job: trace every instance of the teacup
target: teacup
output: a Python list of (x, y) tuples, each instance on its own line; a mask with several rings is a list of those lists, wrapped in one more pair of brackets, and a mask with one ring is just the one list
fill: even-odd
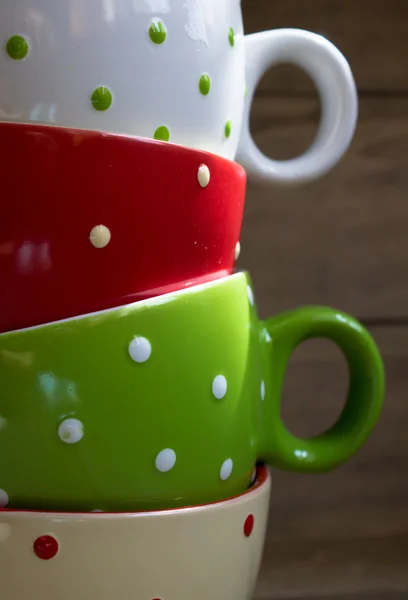
[[(0, 39), (4, 51), (0, 59), (0, 119), (41, 123), (79, 128), (92, 129), (162, 140), (208, 151), (233, 160), (236, 155), (254, 179), (282, 183), (295, 183), (317, 178), (333, 167), (346, 150), (354, 133), (357, 111), (357, 94), (349, 65), (339, 50), (323, 37), (301, 30), (285, 29), (244, 36), (240, 0), (171, 0), (152, 2), (144, 0), (77, 1), (67, 0), (3, 0), (0, 9)], [(304, 69), (315, 81), (322, 104), (322, 118), (316, 140), (306, 154), (294, 161), (282, 162), (267, 158), (255, 147), (250, 134), (248, 117), (255, 89), (262, 75), (271, 67), (282, 62), (292, 63)]]
[(0, 332), (31, 326), (113, 307), (223, 277), (232, 272), (241, 231), (246, 185), (245, 171), (238, 164), (207, 153), (163, 143), (98, 132), (72, 130), (47, 126), (0, 123), (0, 173), (2, 182), (0, 232)]
[[(2, 504), (11, 508), (66, 510), (134, 510), (176, 507), (214, 501), (241, 493), (248, 485), (257, 460), (285, 469), (307, 472), (327, 471), (343, 463), (361, 446), (377, 421), (383, 400), (384, 378), (382, 363), (377, 347), (367, 331), (350, 317), (330, 308), (302, 308), (261, 322), (257, 316), (251, 283), (246, 273), (237, 273), (221, 280), (108, 311), (0, 335), (0, 483)], [(280, 416), (281, 389), (290, 354), (299, 343), (310, 337), (327, 337), (339, 346), (348, 361), (350, 381), (347, 402), (338, 422), (328, 431), (314, 439), (298, 439), (285, 428)]]
[(121, 600), (246, 600), (252, 597), (259, 569), (267, 523), (271, 482), (265, 467), (259, 469), (257, 482), (250, 490), (237, 497), (218, 503), (169, 511), (126, 514), (87, 514), (47, 513), (0, 510), (0, 580), (5, 600), (21, 600), (26, 597), (35, 600), (70, 600), (74, 598), (92, 600), (111, 600), (120, 593)]

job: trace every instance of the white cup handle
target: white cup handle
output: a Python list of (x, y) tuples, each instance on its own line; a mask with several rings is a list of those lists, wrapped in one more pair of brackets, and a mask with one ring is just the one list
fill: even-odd
[[(356, 125), (358, 110), (357, 90), (349, 64), (339, 50), (324, 37), (307, 31), (294, 29), (281, 29), (252, 34), (245, 37), (247, 97), (241, 136), (236, 160), (245, 168), (250, 179), (259, 183), (289, 185), (307, 183), (324, 175), (339, 161), (346, 151), (353, 137)], [(250, 114), (253, 97), (257, 86), (263, 75), (272, 67), (283, 63), (289, 63), (300, 67), (309, 75), (316, 85), (320, 98), (322, 115), (316, 137), (312, 144), (303, 155), (287, 161), (277, 161), (265, 156), (254, 143), (250, 130)]]

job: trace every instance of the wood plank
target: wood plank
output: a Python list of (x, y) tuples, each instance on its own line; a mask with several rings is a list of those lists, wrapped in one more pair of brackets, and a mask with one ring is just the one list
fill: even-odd
[[(406, 275), (408, 271), (408, 204), (406, 191), (408, 187), (408, 114), (405, 100), (385, 98), (362, 99), (358, 129), (352, 146), (343, 160), (329, 175), (315, 183), (293, 189), (249, 187), (241, 243), (242, 250), (239, 267), (249, 269), (253, 277), (260, 313), (266, 315), (300, 305), (312, 303), (333, 305), (362, 318), (406, 318), (408, 314), (408, 288)], [(261, 98), (256, 101), (252, 119), (255, 140), (267, 154), (278, 159), (293, 157), (307, 147), (313, 137), (318, 116), (317, 103), (312, 99), (279, 99)]]
[[(407, 590), (394, 591), (386, 590), (381, 591), (367, 592), (355, 592), (338, 595), (329, 594), (324, 596), (324, 600), (406, 600), (407, 596)], [(322, 600), (322, 595), (318, 593), (316, 594), (306, 596), (302, 595), (294, 597), (294, 600)], [(275, 595), (268, 597), (268, 600), (276, 600), (278, 597)]]
[[(406, 0), (243, 0), (243, 6), (245, 29), (247, 33), (270, 29), (291, 27), (307, 29), (322, 34), (333, 42), (345, 54), (351, 65), (360, 91), (383, 90), (390, 92), (397, 90), (408, 90), (408, 63), (404, 58), (408, 53), (408, 37), (406, 33)], [(313, 88), (305, 76), (301, 76), (292, 68), (276, 68), (265, 77), (260, 87), (262, 93), (273, 90), (283, 94), (289, 91), (310, 92)]]
[[(407, 596), (407, 590), (397, 591), (391, 591), (376, 591), (367, 593), (363, 592), (349, 593), (338, 595), (329, 594), (324, 596), (324, 600), (406, 600)], [(322, 597), (319, 593), (306, 596), (302, 595), (293, 596), (294, 600), (322, 600)], [(278, 596), (274, 595), (273, 596), (269, 596), (267, 600), (277, 600)], [(283, 596), (287, 598), (289, 596)]]
[[(405, 398), (408, 387), (408, 328), (375, 327), (371, 330), (383, 354), (387, 375), (387, 397), (379, 423), (365, 446), (347, 464), (331, 473), (323, 475), (302, 475), (274, 470), (269, 532), (267, 537), (277, 545), (305, 540), (311, 541), (372, 538), (408, 536), (408, 403)], [(337, 349), (323, 341), (309, 341), (296, 351), (289, 366), (283, 399), (283, 417), (289, 428), (296, 434), (305, 436), (317, 433), (328, 427), (334, 420), (342, 407), (347, 384), (344, 360)]]
[[(305, 476), (273, 470), (273, 482), (269, 525), (262, 570), (255, 596), (261, 600), (310, 597), (331, 600), (330, 594), (345, 594), (357, 591), (370, 592), (384, 590), (384, 597), (372, 595), (369, 600), (400, 600), (396, 592), (402, 592), (401, 600), (408, 597), (408, 403), (406, 399), (408, 384), (408, 328), (373, 327), (372, 332), (380, 347), (385, 361), (388, 382), (386, 402), (378, 426), (363, 449), (346, 465), (329, 474)], [(300, 435), (310, 435), (322, 430), (333, 421), (342, 406), (346, 385), (344, 360), (337, 349), (322, 340), (305, 343), (296, 351), (290, 365), (284, 392), (283, 417), (291, 430)], [(385, 594), (395, 590), (394, 596)]]
[[(407, 596), (407, 590), (401, 591), (383, 591), (379, 592), (359, 593), (345, 594), (340, 596), (336, 595), (325, 596), (325, 600), (406, 600)], [(316, 600), (322, 597), (314, 595), (305, 597), (300, 595), (297, 600)]]
[(277, 600), (281, 599), (302, 600), (405, 600), (408, 596), (408, 538), (379, 538), (371, 540), (338, 541), (334, 542), (324, 541), (288, 545), (268, 543), (265, 550), (263, 563), (257, 585), (255, 596), (255, 600)]

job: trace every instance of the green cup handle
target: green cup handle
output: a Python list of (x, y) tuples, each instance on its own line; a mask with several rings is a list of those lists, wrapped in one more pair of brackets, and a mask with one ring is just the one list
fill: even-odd
[[(269, 373), (269, 390), (266, 397), (263, 429), (261, 459), (269, 464), (282, 469), (304, 472), (323, 472), (331, 470), (343, 463), (353, 455), (363, 444), (378, 420), (384, 398), (385, 378), (382, 360), (375, 342), (362, 325), (349, 316), (330, 308), (308, 307), (279, 315), (264, 322), (268, 340), (270, 368)], [(325, 338), (334, 341), (342, 351), (348, 363), (349, 375), (349, 387), (346, 405), (338, 420), (329, 430), (314, 438), (302, 439), (291, 434), (286, 428), (281, 419), (281, 396), (284, 378), (290, 356), (300, 343), (311, 338)]]

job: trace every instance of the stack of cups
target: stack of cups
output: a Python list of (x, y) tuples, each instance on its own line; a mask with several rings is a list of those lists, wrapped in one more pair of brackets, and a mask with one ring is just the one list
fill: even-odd
[[(355, 128), (357, 105), (354, 82), (345, 58), (322, 37), (299, 30), (270, 31), (244, 37), (239, 0), (3, 0), (0, 9), (0, 165), (2, 185), (0, 231), (0, 583), (3, 600), (111, 600), (119, 594), (122, 600), (249, 600), (253, 591), (261, 557), (269, 504), (270, 478), (266, 465), (303, 472), (325, 472), (345, 462), (364, 442), (379, 416), (384, 390), (383, 365), (374, 341), (358, 322), (332, 308), (308, 307), (260, 321), (249, 274), (235, 271), (244, 206), (246, 175), (263, 183), (295, 183), (315, 179), (333, 167), (347, 148)], [(288, 162), (274, 162), (260, 153), (249, 134), (249, 114), (254, 91), (266, 69), (283, 61), (299, 65), (314, 79), (322, 100), (322, 120), (315, 142), (305, 155)], [(348, 398), (339, 421), (324, 435), (303, 441), (287, 431), (280, 417), (280, 399), (288, 358), (299, 343), (310, 337), (325, 337), (335, 342), (347, 357), (350, 378)]]

